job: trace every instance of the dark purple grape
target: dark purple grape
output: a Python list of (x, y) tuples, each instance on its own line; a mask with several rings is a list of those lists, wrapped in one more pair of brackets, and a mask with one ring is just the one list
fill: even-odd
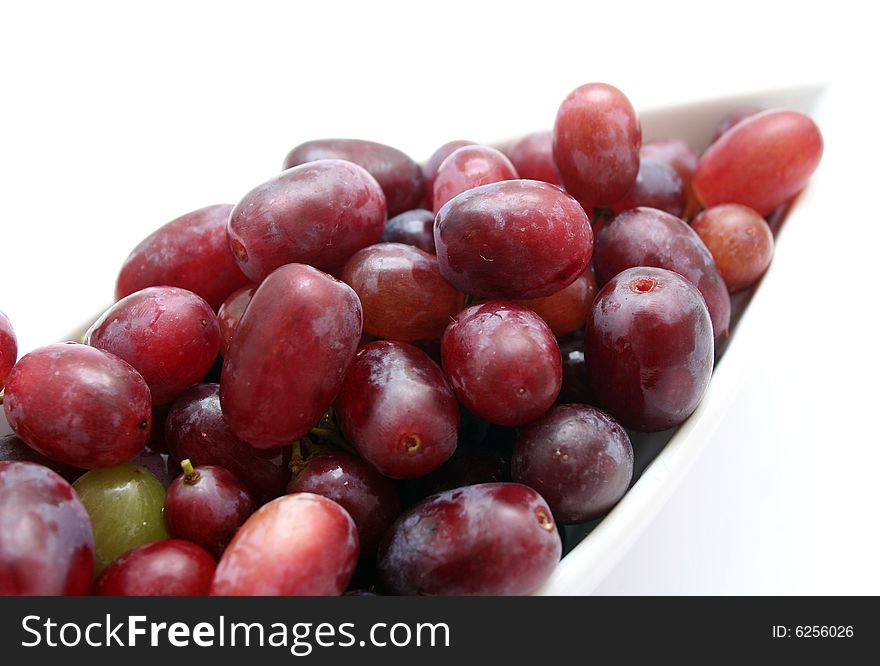
[(597, 296), (585, 334), (585, 357), (592, 388), (600, 404), (626, 427), (646, 431), (664, 430), (680, 424), (695, 410), (702, 398), (712, 373), (714, 348), (711, 323), (705, 302), (693, 285), (678, 274), (661, 268), (639, 267), (623, 271), (606, 284)]
[(587, 209), (609, 205), (624, 197), (636, 180), (639, 166), (639, 150), (641, 143), (641, 130), (636, 113), (626, 96), (615, 87), (602, 83), (590, 83), (575, 89), (563, 102), (557, 114), (553, 136), (553, 148), (554, 158), (566, 189)]
[(116, 300), (121, 299), (142, 289), (155, 286), (172, 286), (188, 290), (200, 296), (215, 310), (232, 292), (248, 283), (248, 279), (240, 270), (230, 250), (226, 228), (233, 207), (230, 203), (205, 207), (186, 214), (168, 223), (143, 240), (131, 253), (124, 263), (116, 282)]
[(435, 216), (432, 211), (423, 209), (415, 209), (400, 214), (390, 219), (386, 222), (382, 238), (382, 242), (389, 242), (402, 243), (414, 246), (432, 254), (436, 254), (433, 232), (433, 228)]
[(333, 159), (307, 163), (287, 170), (249, 192), (233, 209), (228, 226), (230, 247), (242, 271), (254, 282), (259, 282), (280, 266), (294, 262), (312, 265), (322, 270), (331, 271), (341, 268), (354, 252), (378, 241), (382, 234), (386, 217), (385, 197), (375, 179), (361, 167), (351, 162)]
[(211, 594), (219, 596), (316, 596), (341, 595), (347, 587), (357, 564), (359, 551), (357, 530), (354, 521), (341, 506), (329, 499), (310, 493), (296, 493), (273, 500), (253, 514), (237, 533), (220, 560), (211, 588)]
[(553, 157), (553, 131), (538, 131), (525, 136), (511, 144), (506, 152), (514, 166), (520, 178), (543, 181), (555, 185), (561, 186), (562, 182), (560, 174)]
[(224, 420), (220, 405), (218, 384), (203, 384), (192, 387), (183, 393), (173, 405), (166, 422), (166, 438), (172, 458), (179, 464), (188, 458), (194, 466), (215, 465), (227, 469), (246, 485), (257, 502), (262, 504), (283, 494), (290, 477), (289, 463), (291, 454), (290, 448), (262, 450), (255, 449), (236, 437)]
[(159, 286), (146, 288), (122, 299), (108, 309), (92, 326), (86, 334), (86, 344), (110, 353), (124, 360), (137, 370), (148, 384), (154, 405), (170, 403), (186, 388), (202, 380), (214, 362), (219, 351), (219, 330), (215, 314), (207, 302), (192, 292), (174, 287)]
[(636, 208), (621, 213), (605, 226), (597, 236), (594, 263), (600, 284), (604, 284), (620, 272), (633, 267), (648, 266), (667, 269), (680, 274), (696, 286), (704, 298), (709, 309), (716, 338), (727, 333), (729, 325), (731, 305), (728, 290), (711, 254), (694, 230), (682, 220), (665, 212), (649, 208)]
[(436, 494), (447, 490), (484, 483), (510, 481), (510, 462), (499, 452), (493, 449), (482, 447), (465, 449), (460, 447), (449, 461), (422, 479), (422, 485), (426, 496)]
[(584, 272), (592, 255), (593, 237), (588, 217), (577, 201), (555, 186), (538, 181), (508, 180), (471, 189), (456, 197), (440, 210), (436, 219), (434, 232), (440, 273), (461, 292), (483, 297), (520, 299), (547, 296), (569, 285)]
[(383, 587), (388, 593), (411, 595), (527, 595), (537, 590), (555, 568), (561, 553), (561, 541), (551, 512), (545, 501), (532, 489), (519, 484), (505, 483), (488, 483), (447, 491), (425, 500), (402, 515), (387, 534), (380, 547), (378, 564)]
[(624, 429), (605, 412), (587, 405), (571, 404), (555, 406), (539, 420), (529, 425), (520, 435), (512, 460), (512, 480), (533, 487), (546, 500), (558, 523), (576, 523), (585, 521), (603, 514), (619, 501), (628, 488), (633, 476), (633, 449), (629, 438)]
[(408, 344), (389, 341), (371, 342), (359, 350), (347, 373), (336, 403), (336, 412), (343, 434), (363, 458), (384, 475), (400, 479), (416, 478), (436, 469), (452, 455), (456, 448), (459, 412), (455, 397), (441, 369), (422, 351)]
[(358, 531), (361, 557), (373, 558), (379, 541), (401, 511), (400, 498), (390, 481), (357, 457), (340, 451), (325, 451), (317, 454), (308, 459), (302, 471), (292, 480), (287, 489), (289, 493), (307, 492), (329, 498), (346, 510), (355, 522)]
[(171, 537), (189, 541), (202, 547), (214, 557), (218, 559), (239, 528), (257, 508), (246, 486), (227, 470), (213, 465), (203, 465), (195, 468), (189, 460), (184, 460), (182, 465), (184, 473), (175, 478), (167, 491), (164, 507), (166, 529)]
[(334, 159), (345, 160), (359, 165), (372, 175), (381, 187), (387, 200), (388, 216), (394, 216), (417, 207), (422, 202), (425, 192), (424, 176), (420, 167), (409, 156), (394, 148), (383, 144), (357, 139), (322, 139), (303, 143), (290, 151), (284, 161), (284, 169), (319, 160)]
[(573, 335), (559, 341), (560, 350), (562, 357), (563, 377), (561, 390), (557, 400), (557, 404), (577, 403), (586, 404), (593, 404), (595, 400), (592, 390), (589, 385), (587, 374), (584, 351), (583, 330), (578, 335)]
[(7, 420), (14, 432), (32, 448), (56, 462), (79, 468), (108, 467), (127, 461), (139, 452), (148, 441), (152, 419), (150, 390), (141, 376), (126, 362), (100, 349), (73, 343), (49, 345), (38, 349), (23, 357), (13, 369), (5, 390), (4, 409)]
[(17, 339), (8, 317), (2, 312), (0, 312), (0, 391), (4, 388), (6, 380), (10, 372), (16, 361), (17, 355)]
[(551, 407), (560, 390), (562, 378), (561, 358), (558, 345), (549, 327), (536, 313), (513, 302), (489, 301), (463, 310), (448, 327), (441, 342), (443, 367), (459, 401), (470, 411), (491, 423), (503, 425), (520, 425), (535, 419)]
[(685, 191), (684, 182), (674, 167), (662, 161), (649, 158), (641, 158), (639, 168), (638, 175), (632, 187), (625, 196), (610, 206), (611, 210), (616, 214), (636, 207), (649, 207), (658, 209), (679, 217), (683, 216), (685, 205)]
[(109, 564), (95, 582), (94, 593), (99, 596), (204, 596), (208, 594), (217, 564), (209, 553), (196, 544), (176, 539), (166, 539), (136, 547)]
[(308, 433), (330, 406), (341, 386), (345, 371), (353, 358), (362, 332), (362, 310), (356, 293), (346, 284), (309, 266), (289, 264), (273, 272), (258, 288), (239, 323), (223, 366), (221, 384), (221, 404), (226, 421), (239, 438), (258, 448), (272, 448), (286, 446)]
[(70, 484), (46, 467), (28, 462), (0, 462), (0, 596), (82, 595), (89, 593), (95, 559), (93, 534), (88, 514)]

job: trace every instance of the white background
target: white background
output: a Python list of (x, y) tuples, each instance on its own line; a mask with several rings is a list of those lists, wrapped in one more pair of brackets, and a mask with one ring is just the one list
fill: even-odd
[(311, 137), (352, 136), (388, 142), (422, 159), (450, 138), (492, 141), (551, 126), (559, 102), (575, 85), (606, 80), (625, 91), (638, 109), (816, 80), (831, 82), (835, 105), (823, 129), (829, 144), (817, 184), (836, 194), (785, 282), (785, 308), (767, 308), (767, 339), (719, 434), (652, 525), (598, 590), (603, 593), (880, 593), (877, 474), (878, 350), (878, 167), (876, 65), (880, 60), (865, 3), (747, 2), (703, 3), (471, 2), (153, 2), (140, 5), (114, 2), (2, 2), (0, 36), (0, 305), (18, 329), (21, 353), (64, 336), (100, 312), (111, 299), (116, 272), (130, 249), (157, 226), (193, 208), (236, 199), (277, 171), (288, 148)]

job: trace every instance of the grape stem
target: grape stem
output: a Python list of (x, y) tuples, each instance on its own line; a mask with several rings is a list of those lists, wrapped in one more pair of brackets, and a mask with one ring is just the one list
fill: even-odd
[(200, 476), (199, 472), (194, 469), (190, 459), (185, 459), (180, 463), (184, 473), (184, 482), (190, 485), (195, 484), (199, 480)]

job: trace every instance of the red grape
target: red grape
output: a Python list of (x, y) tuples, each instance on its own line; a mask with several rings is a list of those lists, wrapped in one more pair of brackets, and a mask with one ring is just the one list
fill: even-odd
[(746, 119), (751, 117), (763, 111), (763, 108), (754, 106), (746, 106), (735, 109), (724, 116), (719, 123), (715, 131), (712, 141), (717, 141), (720, 137), (734, 126)]
[(518, 303), (536, 312), (548, 325), (557, 337), (561, 337), (582, 329), (588, 313), (594, 300), (597, 289), (596, 277), (592, 269), (588, 268), (582, 275), (569, 285), (556, 293), (540, 298), (519, 300)]
[(589, 384), (584, 351), (583, 331), (578, 335), (573, 335), (559, 341), (560, 350), (562, 355), (563, 371), (562, 387), (557, 400), (558, 404), (578, 403), (587, 404), (595, 404), (595, 398)]
[(633, 475), (633, 449), (629, 438), (624, 429), (606, 413), (588, 405), (569, 404), (556, 406), (539, 420), (529, 425), (519, 436), (512, 461), (512, 475), (514, 480), (534, 488), (546, 500), (558, 523), (576, 523), (586, 521), (608, 511), (625, 494)]
[(560, 558), (561, 541), (550, 510), (545, 501), (533, 490), (523, 485), (508, 483), (489, 483), (450, 490), (429, 498), (403, 514), (390, 530), (380, 547), (379, 570), (384, 590), (394, 594), (423, 595), (526, 595), (535, 591), (550, 575)]
[(354, 289), (360, 300), (363, 310), (365, 332), (376, 337), (407, 341), (430, 340), (439, 339), (450, 320), (463, 306), (464, 296), (441, 276), (436, 256), (412, 246), (399, 243), (380, 243), (361, 250), (351, 257), (341, 274), (342, 279)]
[(171, 402), (186, 388), (200, 381), (211, 367), (219, 351), (219, 332), (216, 317), (208, 303), (194, 293), (179, 288), (161, 286), (146, 288), (119, 301), (104, 313), (86, 333), (85, 344), (113, 354), (130, 364), (140, 373), (149, 386), (154, 404), (165, 404)]
[(188, 458), (195, 466), (214, 465), (227, 469), (247, 486), (252, 496), (261, 504), (282, 495), (290, 478), (289, 464), (291, 452), (289, 448), (264, 450), (255, 449), (235, 436), (225, 421), (220, 407), (219, 384), (199, 384), (185, 391), (173, 405), (166, 422), (166, 438), (172, 458), (179, 464)]
[(386, 222), (381, 241), (386, 242), (395, 242), (414, 246), (432, 254), (436, 254), (433, 232), (433, 228), (435, 216), (432, 211), (423, 209), (415, 209), (400, 214), (390, 219)]
[(353, 357), (362, 333), (362, 310), (356, 293), (346, 284), (309, 266), (291, 263), (278, 269), (265, 279), (255, 293), (239, 323), (223, 366), (221, 384), (221, 405), (226, 421), (237, 436), (257, 448), (269, 448), (289, 445), (307, 433), (328, 409), (340, 388), (346, 370)]
[(433, 209), (433, 185), (438, 170), (440, 166), (445, 159), (459, 148), (470, 145), (478, 145), (473, 142), (465, 140), (453, 140), (439, 147), (431, 156), (425, 164), (423, 169), (426, 185), (426, 199), (427, 207)]
[(506, 180), (518, 179), (517, 172), (510, 160), (501, 152), (491, 147), (480, 145), (470, 145), (459, 148), (446, 158), (440, 166), (433, 183), (433, 210), (435, 214), (450, 200), (461, 193), (479, 186)]
[(734, 292), (744, 289), (754, 284), (766, 270), (772, 258), (774, 245), (772, 232), (766, 221), (752, 209), (736, 204), (722, 204), (702, 211), (693, 221), (692, 226), (711, 253), (729, 291)]
[(759, 215), (766, 215), (790, 199), (803, 188), (818, 165), (823, 151), (823, 141), (820, 131), (813, 120), (800, 112), (785, 110), (769, 110), (747, 118), (735, 125), (706, 150), (700, 159), (693, 183), (699, 199), (707, 208), (723, 203), (737, 203), (753, 208)]
[(256, 286), (247, 286), (236, 291), (227, 298), (220, 307), (217, 314), (217, 318), (220, 340), (220, 352), (223, 357), (227, 356), (232, 337), (245, 310), (256, 290)]
[(615, 87), (601, 83), (592, 83), (581, 86), (568, 95), (559, 108), (553, 132), (553, 155), (565, 187), (586, 208), (609, 205), (624, 197), (633, 185), (638, 173), (641, 130), (636, 113), (626, 96)]
[(222, 467), (211, 465), (202, 465), (194, 468), (188, 459), (183, 464), (184, 473), (176, 478), (169, 487), (165, 500), (164, 511), (166, 528), (170, 536), (195, 543), (218, 559), (223, 551), (238, 529), (256, 509), (255, 503), (246, 487), (230, 472)]
[(553, 131), (538, 131), (525, 136), (511, 144), (506, 153), (521, 178), (542, 181), (561, 186), (562, 182), (559, 172), (553, 157)]
[(372, 175), (381, 187), (387, 202), (388, 214), (392, 216), (417, 207), (423, 199), (425, 186), (421, 168), (409, 156), (394, 148), (383, 144), (357, 139), (324, 139), (306, 142), (291, 150), (285, 159), (283, 168), (288, 169), (295, 166), (319, 160), (332, 159), (346, 160), (360, 166)]
[(604, 227), (597, 236), (594, 263), (601, 285), (625, 269), (642, 266), (651, 266), (671, 270), (685, 277), (699, 289), (709, 310), (716, 338), (727, 333), (729, 327), (731, 306), (728, 291), (710, 253), (694, 230), (682, 220), (665, 212), (649, 208), (635, 208), (620, 214)]
[(453, 393), (441, 369), (423, 351), (404, 343), (385, 341), (371, 342), (359, 350), (346, 376), (336, 404), (336, 413), (343, 433), (359, 454), (384, 475), (401, 479), (421, 476), (437, 468), (451, 456), (456, 449), (459, 412)]
[(714, 348), (711, 322), (705, 302), (696, 288), (679, 274), (660, 268), (638, 267), (623, 271), (606, 284), (598, 294), (586, 328), (585, 343), (586, 362), (592, 388), (602, 406), (624, 425), (637, 430), (652, 431), (663, 430), (680, 424), (694, 411), (702, 398), (712, 373)]
[(6, 380), (16, 361), (17, 355), (17, 339), (8, 317), (2, 312), (0, 312), (0, 391), (4, 388)]
[(70, 484), (46, 467), (28, 462), (0, 462), (0, 596), (86, 595), (90, 588), (94, 564), (94, 539), (88, 514)]
[(610, 206), (611, 210), (615, 213), (642, 206), (659, 209), (676, 216), (682, 216), (685, 205), (685, 193), (684, 182), (674, 167), (664, 162), (649, 158), (643, 158), (640, 162), (637, 178), (632, 187), (626, 195)]
[(55, 462), (30, 447), (15, 434), (0, 436), (0, 462), (27, 462), (39, 464), (48, 468), (70, 483), (74, 482), (78, 477), (84, 474), (85, 470)]
[(359, 552), (357, 529), (353, 520), (343, 508), (331, 500), (311, 493), (296, 493), (273, 500), (254, 513), (238, 532), (220, 560), (211, 588), (211, 594), (225, 596), (318, 596), (339, 595), (344, 592), (354, 572)]
[(450, 324), (441, 341), (443, 367), (460, 402), (470, 411), (491, 423), (514, 426), (530, 422), (548, 410), (558, 396), (562, 379), (561, 357), (558, 345), (549, 327), (536, 313), (513, 302), (490, 301), (464, 309)]
[(513, 180), (478, 187), (461, 194), (447, 204), (437, 215), (434, 232), (440, 273), (461, 292), (489, 298), (532, 298), (550, 295), (571, 284), (586, 268), (593, 251), (593, 237), (588, 217), (577, 201), (555, 186), (537, 181)]
[(14, 368), (8, 380), (3, 408), (9, 424), (18, 436), (38, 452), (57, 462), (80, 468), (108, 467), (129, 460), (143, 448), (148, 440), (152, 420), (150, 390), (141, 376), (126, 362), (104, 351), (76, 343), (66, 343), (42, 347), (24, 356)]
[(385, 196), (375, 179), (361, 167), (351, 162), (333, 159), (307, 163), (287, 170), (249, 192), (233, 209), (228, 226), (230, 246), (241, 269), (252, 281), (259, 282), (280, 266), (294, 262), (309, 264), (328, 272), (340, 268), (355, 251), (378, 241), (382, 235), (386, 214)]
[(309, 492), (329, 498), (346, 510), (354, 521), (358, 531), (361, 557), (373, 557), (380, 539), (401, 511), (400, 499), (391, 482), (363, 461), (352, 455), (339, 451), (328, 451), (319, 453), (308, 459), (304, 468), (288, 485), (288, 493)]
[(699, 156), (684, 140), (671, 138), (651, 140), (641, 145), (640, 158), (658, 160), (672, 166), (681, 178), (684, 185), (685, 195), (685, 205), (682, 217), (689, 220), (699, 208), (699, 203), (693, 190), (692, 182), (694, 173), (697, 167)]
[(176, 539), (167, 539), (139, 546), (129, 551), (108, 565), (95, 582), (94, 593), (100, 596), (203, 596), (208, 594), (217, 564), (209, 553), (196, 544)]
[(147, 287), (158, 286), (178, 287), (195, 293), (204, 299), (215, 310), (233, 291), (247, 284), (248, 280), (239, 268), (230, 250), (226, 229), (233, 205), (224, 204), (205, 207), (186, 214), (168, 223), (143, 240), (130, 254), (119, 273), (116, 285), (116, 299), (118, 300)]

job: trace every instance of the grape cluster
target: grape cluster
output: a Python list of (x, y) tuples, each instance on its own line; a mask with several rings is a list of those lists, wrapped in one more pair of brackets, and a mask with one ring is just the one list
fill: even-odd
[(116, 302), (88, 329), (81, 343), (53, 344), (19, 356), (10, 321), (0, 312), (0, 378), (5, 416), (14, 433), (0, 439), (0, 594), (147, 595), (530, 594), (551, 575), (563, 551), (560, 527), (601, 518), (623, 498), (635, 475), (631, 433), (672, 429), (692, 415), (703, 397), (731, 323), (731, 293), (754, 286), (773, 258), (773, 235), (765, 218), (796, 197), (820, 162), (823, 139), (811, 118), (791, 110), (733, 109), (704, 153), (673, 137), (643, 142), (638, 116), (626, 96), (612, 85), (581, 85), (562, 101), (552, 130), (527, 135), (502, 149), (466, 141), (447, 142), (422, 166), (390, 146), (353, 139), (312, 140), (289, 151), (281, 173), (248, 192), (237, 204), (208, 206), (174, 219), (139, 244), (125, 261), (115, 284)]

